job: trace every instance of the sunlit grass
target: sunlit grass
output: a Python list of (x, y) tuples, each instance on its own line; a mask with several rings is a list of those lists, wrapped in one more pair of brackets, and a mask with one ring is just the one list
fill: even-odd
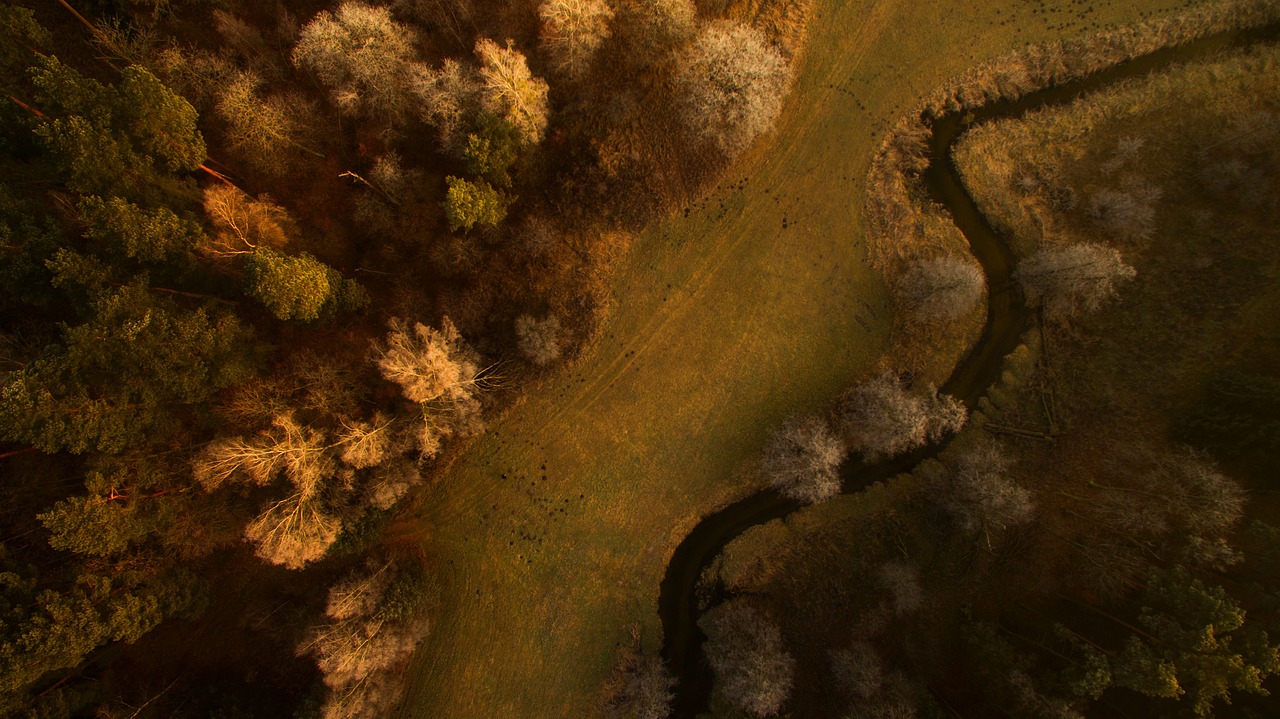
[(1106, 3), (1080, 21), (1071, 2), (1047, 2), (1044, 14), (1019, 0), (971, 5), (946, 0), (821, 3), (802, 75), (775, 136), (759, 143), (689, 215), (658, 224), (642, 236), (617, 281), (617, 309), (598, 344), (577, 364), (534, 390), (463, 457), (400, 524), (400, 535), (421, 542), (443, 589), (433, 631), (414, 661), (411, 687), (399, 715), (431, 717), (578, 717), (590, 715), (599, 689), (631, 624), (641, 624), (646, 643), (658, 643), (657, 593), (668, 556), (684, 533), (712, 508), (751, 491), (756, 482), (747, 468), (769, 431), (791, 414), (819, 409), (844, 385), (870, 371), (883, 349), (891, 321), (884, 287), (864, 263), (861, 222), (863, 178), (886, 129), (925, 92), (973, 63), (1027, 42), (1093, 30), (1095, 23), (1134, 20), (1142, 10), (1175, 6), (1175, 2)]

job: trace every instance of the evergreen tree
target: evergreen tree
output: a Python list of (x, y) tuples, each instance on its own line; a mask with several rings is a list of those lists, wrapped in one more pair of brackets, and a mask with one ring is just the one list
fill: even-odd
[(105, 294), (94, 303), (94, 317), (84, 324), (63, 328), (63, 344), (49, 347), (43, 355), (11, 375), (0, 391), (0, 437), (37, 446), (48, 453), (62, 450), (79, 453), (94, 450), (116, 454), (129, 446), (160, 441), (176, 425), (171, 406), (198, 403), (246, 374), (244, 346), (248, 334), (232, 316), (211, 317), (202, 309), (184, 311), (149, 294), (144, 283), (137, 282)]
[(197, 113), (184, 99), (168, 90), (148, 71), (139, 67), (125, 68), (119, 86), (107, 86), (84, 76), (51, 56), (42, 58), (32, 70), (32, 80), (44, 117), (34, 131), (55, 165), (66, 177), (69, 188), (86, 194), (139, 196), (151, 194), (150, 186), (160, 184), (176, 190), (164, 172), (178, 173), (198, 169), (206, 156), (205, 142), (196, 127)]

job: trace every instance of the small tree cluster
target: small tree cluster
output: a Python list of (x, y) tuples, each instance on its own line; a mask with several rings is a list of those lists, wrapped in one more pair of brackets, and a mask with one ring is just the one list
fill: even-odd
[(376, 719), (387, 714), (403, 692), (401, 675), (409, 657), (428, 632), (429, 624), (424, 615), (425, 585), (414, 573), (398, 572), (394, 564), (386, 563), (349, 576), (331, 588), (324, 621), (312, 630), (297, 653), (314, 655), (328, 691), (321, 712), (323, 719)]
[(965, 317), (981, 301), (985, 288), (985, 277), (980, 268), (972, 262), (957, 256), (944, 256), (919, 262), (909, 269), (899, 280), (895, 289), (898, 298), (913, 321), (920, 324), (940, 324)]
[(790, 68), (780, 52), (766, 41), (760, 32), (748, 26), (727, 21), (716, 21), (704, 28), (679, 62), (676, 80), (684, 112), (683, 121), (692, 130), (731, 157), (738, 155), (760, 135), (770, 129), (780, 112), (791, 78)]
[(214, 441), (199, 454), (194, 464), (194, 474), (198, 483), (211, 492), (231, 481), (265, 486), (283, 475), (291, 487), (285, 497), (270, 503), (246, 528), (245, 536), (257, 546), (258, 555), (272, 563), (296, 569), (321, 557), (337, 537), (342, 522), (327, 508), (323, 495), (327, 481), (336, 469), (323, 434), (301, 424), (288, 414), (275, 417), (272, 429), (253, 438), (233, 437)]
[(921, 395), (910, 393), (895, 374), (887, 372), (858, 386), (848, 393), (840, 408), (840, 429), (850, 449), (861, 454), (870, 462), (897, 455), (936, 440), (963, 427), (968, 412), (959, 401), (948, 395), (940, 395), (933, 391)]
[(1246, 613), (1222, 588), (1207, 586), (1181, 567), (1170, 571), (1155, 571), (1148, 580), (1144, 605), (1137, 621), (1142, 627), (1129, 635), (1122, 651), (1112, 656), (1112, 674), (1116, 685), (1129, 688), (1154, 698), (1182, 699), (1190, 702), (1192, 712), (1198, 717), (1211, 717), (1216, 700), (1230, 705), (1232, 690), (1267, 695), (1264, 683), (1269, 676), (1280, 674), (1280, 648), (1272, 644), (1267, 634), (1254, 624), (1246, 624)]
[(763, 718), (777, 713), (790, 694), (794, 679), (795, 661), (785, 648), (778, 627), (742, 600), (733, 600), (708, 613), (699, 623), (706, 634), (705, 654), (717, 677), (717, 687), (726, 700), (751, 716)]
[(1246, 495), (1238, 484), (1218, 471), (1205, 457), (1191, 450), (1170, 454), (1143, 449), (1133, 453), (1113, 476), (1097, 478), (1089, 483), (1091, 490), (1082, 513), (1099, 527), (1083, 558), (1091, 577), (1101, 588), (1119, 592), (1136, 586), (1155, 557), (1222, 571), (1239, 560), (1239, 556), (1228, 540), (1243, 516)]
[(812, 418), (791, 420), (774, 434), (767, 445), (760, 468), (771, 485), (790, 498), (806, 503), (814, 503), (826, 500), (838, 494), (841, 486), (837, 470), (847, 454), (844, 445), (822, 419)]
[(297, 569), (323, 557), (342, 529), (342, 516), (351, 517), (352, 501), (363, 493), (363, 500), (378, 509), (388, 509), (421, 479), (416, 463), (398, 456), (405, 444), (404, 423), (378, 412), (366, 420), (339, 418), (339, 427), (333, 439), (322, 429), (299, 422), (291, 412), (274, 417), (272, 427), (252, 437), (224, 437), (210, 443), (194, 458), (193, 471), (197, 483), (210, 493), (231, 483), (266, 487), (284, 479), (285, 493), (265, 504), (245, 529), (245, 537), (256, 546), (258, 555), (269, 562)]
[(538, 11), (541, 22), (541, 39), (543, 46), (551, 57), (557, 70), (565, 76), (576, 77), (585, 72), (599, 47), (611, 34), (610, 22), (614, 13), (609, 3), (604, 0), (545, 0)]
[(1079, 243), (1063, 246), (1046, 246), (1020, 262), (1013, 276), (1021, 284), (1030, 303), (1041, 308), (1046, 318), (1064, 323), (1084, 313), (1096, 310), (1107, 300), (1117, 295), (1117, 285), (1136, 276), (1136, 271), (1125, 262), (1118, 251), (1107, 246), (1091, 243)]

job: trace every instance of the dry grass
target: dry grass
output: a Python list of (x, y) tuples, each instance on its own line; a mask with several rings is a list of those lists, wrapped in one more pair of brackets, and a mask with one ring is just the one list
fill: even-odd
[[(1105, 4), (1077, 22), (1035, 13), (1021, 0), (986, 3), (980, 8), (945, 0), (882, 0), (871, 3), (821, 4), (814, 18), (806, 61), (778, 129), (729, 169), (722, 184), (675, 218), (655, 225), (640, 236), (614, 284), (618, 310), (605, 322), (600, 339), (571, 369), (544, 382), (472, 447), (399, 523), (400, 537), (421, 543), (444, 588), (434, 634), (414, 660), (412, 686), (397, 716), (528, 717), (589, 716), (632, 624), (639, 623), (650, 647), (660, 639), (656, 608), (659, 582), (672, 549), (700, 516), (758, 486), (759, 479), (741, 471), (760, 450), (769, 432), (791, 414), (816, 409), (852, 381), (867, 374), (884, 349), (891, 319), (883, 283), (864, 261), (866, 224), (861, 200), (872, 158), (886, 131), (923, 93), (969, 65), (1001, 54), (1016, 44), (1081, 32), (1086, 25), (1136, 19), (1132, 3)], [(1143, 2), (1146, 10), (1168, 9), (1175, 1)], [(1013, 24), (990, 21), (996, 9)]]

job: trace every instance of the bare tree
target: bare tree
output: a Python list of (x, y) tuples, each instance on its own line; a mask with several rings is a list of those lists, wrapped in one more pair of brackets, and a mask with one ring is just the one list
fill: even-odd
[(279, 95), (263, 96), (258, 92), (262, 80), (252, 71), (240, 71), (219, 94), (214, 110), (226, 124), (226, 139), (232, 150), (262, 170), (278, 173), (287, 170), (290, 148), (303, 151), (313, 156), (322, 157), (319, 153), (304, 146), (297, 139), (303, 125), (296, 114), (301, 101), (297, 98), (285, 98)]
[(889, 593), (893, 612), (900, 616), (917, 611), (923, 605), (924, 592), (920, 582), (919, 570), (912, 565), (902, 562), (887, 562), (880, 567), (879, 575), (880, 583)]
[(754, 717), (766, 717), (776, 713), (789, 696), (793, 685), (795, 662), (784, 646), (781, 634), (776, 625), (738, 598), (711, 611), (700, 622), (707, 636), (705, 654), (717, 677), (719, 690), (730, 703)]
[(634, 627), (632, 633), (632, 641), (621, 653), (610, 682), (610, 691), (606, 704), (607, 716), (611, 719), (666, 719), (670, 716), (671, 704), (674, 697), (672, 690), (676, 682), (667, 669), (661, 657), (643, 651), (640, 642), (639, 627)]
[(196, 48), (184, 48), (172, 46), (158, 53), (153, 64), (168, 86), (180, 93), (203, 113), (215, 103), (223, 87), (232, 82), (238, 72), (233, 61), (227, 54), (219, 54)]
[(481, 99), (485, 110), (503, 118), (519, 131), (525, 141), (531, 143), (540, 142), (547, 126), (549, 112), (547, 83), (530, 72), (525, 56), (513, 47), (509, 40), (504, 48), (488, 38), (482, 38), (475, 44), (475, 52), (481, 63), (480, 76), (482, 84)]
[(338, 444), (341, 448), (340, 459), (348, 465), (356, 469), (363, 469), (381, 464), (386, 458), (392, 446), (391, 417), (376, 412), (370, 422), (355, 421), (351, 422), (343, 421), (342, 430), (338, 438)]
[(1122, 282), (1133, 278), (1137, 272), (1124, 262), (1119, 252), (1107, 246), (1091, 243), (1079, 243), (1065, 246), (1046, 246), (1022, 261), (1013, 275), (1023, 287), (1030, 302), (1041, 307), (1046, 317), (1062, 323), (1085, 312), (1098, 309), (1104, 302), (1117, 295), (1117, 286)]
[(436, 127), (441, 143), (447, 146), (455, 140), (460, 130), (478, 110), (481, 104), (482, 81), (477, 69), (453, 59), (445, 59), (439, 68), (433, 69), (424, 65), (414, 65), (410, 82), (410, 89), (420, 102), (420, 112), (424, 121)]
[(330, 588), (325, 613), (330, 619), (343, 620), (359, 616), (365, 616), (375, 612), (381, 599), (394, 576), (394, 565), (388, 561), (374, 566), (367, 572), (353, 573)]
[(375, 473), (368, 487), (366, 497), (369, 504), (380, 511), (389, 509), (402, 499), (414, 487), (421, 483), (422, 476), (419, 464), (403, 457), (396, 457), (382, 465)]
[(299, 490), (276, 502), (270, 504), (245, 528), (245, 537), (256, 545), (256, 554), (270, 563), (296, 569), (321, 558), (336, 539), (341, 529), (341, 521), (327, 512), (322, 501)]
[(714, 144), (731, 158), (741, 153), (760, 135), (770, 129), (779, 114), (791, 80), (790, 68), (780, 52), (766, 41), (760, 32), (745, 25), (727, 21), (716, 21), (705, 27), (680, 61), (676, 80), (684, 110), (683, 119), (689, 128)]
[(917, 263), (900, 278), (895, 289), (900, 302), (904, 305), (911, 319), (920, 324), (943, 323), (964, 317), (975, 307), (982, 298), (985, 288), (985, 277), (977, 264), (957, 256), (944, 256)]
[(390, 329), (385, 345), (375, 347), (375, 360), (383, 377), (400, 385), (404, 396), (411, 401), (422, 404), (433, 403), (454, 406), (476, 402), (475, 393), (479, 386), (482, 372), (473, 354), (465, 344), (452, 322), (446, 316), (438, 330), (416, 322), (411, 326), (405, 320), (394, 318), (388, 322)]
[(887, 372), (860, 385), (849, 392), (842, 404), (840, 414), (840, 429), (851, 449), (860, 453), (870, 462), (903, 453), (958, 430), (965, 422), (968, 414), (963, 405), (949, 395), (941, 395), (932, 390), (922, 395), (911, 394), (894, 373)]
[(516, 319), (515, 328), (518, 339), (518, 347), (522, 355), (535, 365), (544, 366), (551, 364), (560, 358), (562, 352), (561, 345), (561, 326), (559, 320), (553, 314), (539, 320), (525, 313)]
[(762, 471), (772, 486), (791, 498), (808, 504), (827, 500), (840, 492), (838, 469), (846, 454), (844, 445), (821, 419), (811, 417), (800, 420), (791, 420), (773, 435), (768, 444), (761, 465)]
[(881, 692), (885, 679), (885, 674), (880, 657), (873, 646), (864, 640), (855, 640), (848, 649), (831, 651), (830, 655), (832, 672), (838, 685), (844, 690), (858, 699), (868, 699), (878, 696)]
[(212, 256), (224, 258), (250, 254), (259, 247), (279, 249), (285, 246), (293, 229), (293, 223), (287, 212), (264, 194), (254, 199), (233, 186), (226, 184), (214, 184), (205, 189), (203, 205), (212, 230), (207, 237), (207, 243), (198, 249)]
[(541, 41), (559, 72), (569, 77), (579, 76), (586, 70), (599, 47), (611, 34), (610, 22), (614, 12), (606, 0), (544, 0), (538, 11), (541, 22)]
[(992, 441), (986, 441), (961, 454), (944, 475), (936, 479), (934, 495), (956, 518), (960, 526), (968, 531), (983, 533), (989, 546), (993, 544), (992, 535), (1009, 527), (1026, 523), (1034, 517), (1035, 505), (1030, 491), (1014, 483), (1009, 470), (1011, 463), (999, 445)]
[(334, 101), (340, 110), (349, 114), (367, 113), (393, 120), (400, 118), (408, 109), (408, 85), (413, 49), (412, 30), (393, 20), (387, 8), (369, 6), (354, 0), (346, 0), (333, 13), (322, 11), (303, 27), (291, 59), (297, 67), (310, 70), (331, 90)]
[(327, 447), (323, 433), (301, 424), (287, 413), (274, 418), (272, 428), (249, 440), (239, 437), (216, 440), (205, 447), (194, 462), (194, 475), (198, 483), (208, 491), (213, 491), (230, 481), (241, 481), (261, 486), (269, 483), (282, 473), (304, 495), (311, 497), (317, 493), (320, 482), (332, 473), (333, 467), (326, 454)]

